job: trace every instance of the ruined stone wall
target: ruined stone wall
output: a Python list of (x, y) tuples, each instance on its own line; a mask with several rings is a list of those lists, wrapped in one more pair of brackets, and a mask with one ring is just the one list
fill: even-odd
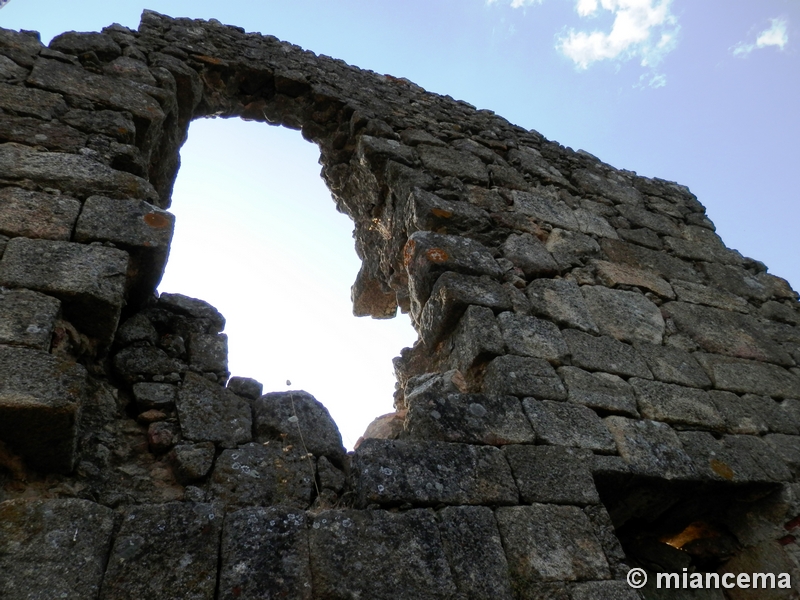
[[(597, 600), (639, 598), (623, 581), (631, 565), (657, 572), (789, 572), (795, 589), (683, 591), (685, 598), (795, 598), (800, 584), (800, 552), (794, 538), (800, 523), (800, 315), (795, 291), (759, 263), (725, 247), (697, 199), (684, 186), (619, 170), (467, 104), (427, 92), (405, 79), (379, 75), (240, 28), (144, 13), (138, 32), (114, 25), (99, 33), (64, 33), (44, 48), (35, 33), (0, 30), (0, 593), (3, 599), (308, 599)], [(169, 198), (190, 120), (218, 115), (288, 126), (319, 146), (322, 174), (340, 211), (352, 217), (361, 270), (353, 287), (354, 313), (384, 319), (408, 311), (421, 339), (397, 359), (396, 414), (377, 422), (354, 453), (347, 454), (324, 406), (304, 392), (263, 393), (259, 382), (228, 373), (223, 318), (211, 305), (177, 294), (153, 295), (168, 255), (173, 223)], [(644, 598), (664, 598), (646, 587)]]

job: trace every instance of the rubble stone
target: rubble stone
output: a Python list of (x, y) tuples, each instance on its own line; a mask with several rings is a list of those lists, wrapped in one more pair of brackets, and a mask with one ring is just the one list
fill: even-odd
[(243, 399), (200, 376), (187, 371), (183, 384), (178, 393), (177, 406), (178, 416), (183, 435), (186, 439), (196, 442), (212, 441), (225, 448), (231, 448), (251, 440), (252, 417), (249, 404)]

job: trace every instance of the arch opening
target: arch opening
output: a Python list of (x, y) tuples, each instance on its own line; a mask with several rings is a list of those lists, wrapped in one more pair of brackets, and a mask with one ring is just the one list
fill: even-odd
[(361, 265), (352, 248), (352, 220), (335, 210), (316, 163), (318, 149), (289, 129), (234, 119), (198, 119), (192, 123), (188, 140), (181, 150), (182, 165), (174, 187), (170, 209), (176, 216), (176, 226), (169, 260), (159, 288), (162, 292), (177, 292), (206, 300), (224, 313), (229, 341), (229, 371), (236, 376), (252, 377), (264, 385), (264, 392), (302, 389), (312, 394), (328, 408), (339, 427), (346, 447), (351, 448), (373, 418), (391, 411), (395, 380), (391, 360), (403, 346), (411, 346), (417, 337), (405, 314), (388, 321), (352, 317), (349, 288)]

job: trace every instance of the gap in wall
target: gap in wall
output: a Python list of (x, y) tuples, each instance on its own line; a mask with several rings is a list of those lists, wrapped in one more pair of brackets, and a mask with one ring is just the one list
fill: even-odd
[(320, 175), (318, 147), (304, 140), (300, 132), (237, 119), (202, 119), (191, 123), (188, 140), (181, 150), (181, 164), (170, 209), (176, 216), (175, 234), (160, 292), (180, 293), (208, 301), (227, 318), (225, 331), (229, 339), (229, 371), (236, 376), (253, 377), (264, 384), (264, 392), (304, 389), (325, 405), (340, 428), (345, 446), (350, 450), (373, 418), (391, 411), (395, 379), (391, 359), (417, 339), (407, 314), (388, 321), (353, 317), (349, 291), (360, 266), (352, 238), (353, 222), (338, 211)]

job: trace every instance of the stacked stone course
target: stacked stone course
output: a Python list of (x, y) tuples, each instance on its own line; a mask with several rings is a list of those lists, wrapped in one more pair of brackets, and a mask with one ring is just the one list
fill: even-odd
[[(655, 571), (789, 572), (796, 586), (791, 590), (682, 592), (682, 598), (795, 598), (800, 588), (800, 484), (800, 314), (797, 294), (762, 264), (724, 246), (699, 201), (684, 186), (612, 168), (584, 151), (575, 152), (469, 104), (430, 93), (404, 79), (369, 72), (236, 27), (144, 12), (138, 32), (115, 24), (98, 33), (64, 33), (44, 48), (35, 33), (0, 30), (0, 594), (1, 598), (152, 599), (294, 598), (299, 599), (598, 600), (660, 597), (647, 587), (641, 596), (623, 581), (630, 565)], [(319, 148), (323, 175), (339, 210), (352, 217), (361, 269), (351, 291), (355, 315), (387, 318), (408, 311), (420, 340), (397, 359), (396, 414), (378, 420), (350, 455), (324, 405), (302, 391), (266, 393), (255, 380), (229, 376), (224, 318), (208, 303), (177, 294), (154, 294), (167, 258), (175, 219), (167, 210), (190, 121), (209, 117), (236, 117), (297, 129)]]

